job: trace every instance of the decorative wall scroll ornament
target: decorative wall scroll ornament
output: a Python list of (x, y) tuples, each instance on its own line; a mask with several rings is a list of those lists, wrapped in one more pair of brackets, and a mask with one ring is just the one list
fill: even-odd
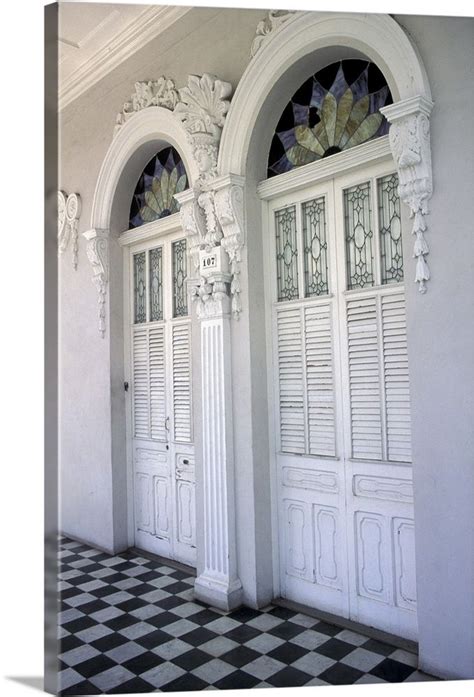
[(256, 35), (252, 43), (250, 54), (252, 59), (262, 46), (280, 26), (288, 21), (297, 11), (275, 10), (271, 10), (265, 19), (259, 22), (256, 29)]
[(232, 299), (232, 313), (237, 320), (242, 310), (242, 306), (240, 298), (241, 291), (240, 274), (241, 250), (244, 243), (244, 221), (243, 190), (243, 179), (231, 175), (218, 180), (218, 187), (215, 191), (214, 196), (216, 213), (223, 232), (221, 243), (228, 255), (232, 279), (230, 288)]
[(182, 121), (183, 125), (189, 136), (194, 156), (199, 168), (201, 182), (208, 181), (217, 175), (217, 160), (219, 143), (226, 116), (230, 103), (228, 99), (233, 91), (230, 83), (219, 80), (214, 76), (206, 73), (202, 76), (188, 75), (188, 86), (179, 89), (179, 101), (174, 109), (174, 114)]
[(108, 231), (93, 229), (82, 234), (87, 241), (86, 251), (93, 270), (93, 280), (98, 292), (98, 307), (99, 331), (102, 337), (105, 337), (106, 321), (106, 311), (105, 304), (108, 281)]
[(116, 135), (129, 118), (135, 113), (145, 108), (152, 106), (158, 106), (173, 110), (178, 102), (178, 92), (172, 79), (161, 76), (157, 80), (151, 81), (139, 81), (134, 84), (135, 90), (130, 99), (124, 105), (121, 112), (117, 115), (114, 135)]
[(80, 195), (73, 193), (67, 195), (62, 191), (58, 191), (58, 254), (64, 253), (69, 245), (69, 241), (72, 240), (73, 267), (76, 271), (78, 262), (78, 223), (81, 212), (81, 204)]
[(410, 210), (410, 215), (414, 220), (412, 233), (415, 235), (414, 256), (416, 263), (415, 281), (419, 284), (420, 293), (426, 293), (426, 283), (431, 276), (426, 260), (429, 250), (424, 234), (427, 228), (425, 217), (428, 213), (428, 202), (432, 194), (432, 178), (429, 117), (434, 103), (423, 97), (417, 96), (380, 109), (390, 123), (389, 138), (393, 156), (398, 168), (400, 198), (407, 204)]
[(195, 198), (195, 193), (191, 188), (175, 196), (180, 205), (179, 213), (182, 227), (188, 241), (188, 247), (192, 262), (194, 271), (195, 276), (199, 269), (199, 252), (203, 243), (206, 233), (206, 222), (204, 212), (198, 204)]

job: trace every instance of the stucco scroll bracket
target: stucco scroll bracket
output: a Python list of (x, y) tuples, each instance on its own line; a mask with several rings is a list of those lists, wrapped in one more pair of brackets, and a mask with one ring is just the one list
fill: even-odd
[(76, 271), (78, 263), (78, 225), (81, 212), (81, 200), (79, 195), (75, 193), (67, 194), (59, 189), (57, 193), (58, 213), (58, 255), (64, 254), (71, 240), (72, 242), (72, 259), (73, 267)]
[(139, 81), (135, 82), (134, 86), (135, 90), (131, 96), (129, 101), (125, 102), (121, 110), (116, 118), (116, 123), (114, 131), (114, 137), (133, 114), (151, 106), (158, 106), (173, 110), (178, 102), (178, 92), (172, 79), (161, 76), (157, 80)]
[(252, 59), (262, 46), (265, 43), (272, 37), (274, 33), (281, 25), (285, 23), (295, 15), (297, 11), (283, 10), (270, 10), (265, 18), (257, 24), (255, 39), (252, 42), (250, 54)]
[(82, 234), (87, 241), (86, 251), (93, 270), (93, 282), (97, 289), (98, 293), (98, 309), (99, 331), (102, 337), (105, 337), (106, 321), (106, 296), (108, 283), (109, 269), (109, 262), (108, 258), (109, 254), (108, 243), (109, 235), (108, 230), (92, 229)]
[(429, 119), (434, 102), (422, 96), (416, 96), (382, 108), (381, 111), (390, 123), (389, 139), (393, 156), (397, 165), (399, 180), (399, 194), (402, 201), (409, 207), (410, 215), (413, 219), (414, 255), (416, 262), (415, 280), (419, 285), (419, 291), (424, 294), (427, 290), (426, 283), (430, 278), (430, 271), (426, 260), (429, 250), (425, 237), (427, 226), (425, 217), (428, 213), (428, 203), (433, 191), (431, 159), (430, 130)]

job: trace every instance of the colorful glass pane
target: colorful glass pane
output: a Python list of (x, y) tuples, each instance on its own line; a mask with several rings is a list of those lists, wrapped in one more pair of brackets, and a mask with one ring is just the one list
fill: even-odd
[(400, 200), (398, 194), (398, 177), (396, 173), (377, 179), (378, 195), (378, 206), (381, 253), (381, 278), (382, 284), (389, 284), (403, 281), (403, 260), (401, 226), (400, 207)]
[(380, 108), (393, 102), (390, 91), (381, 72), (374, 63), (352, 59), (331, 64), (308, 79), (296, 92), (286, 107), (278, 123), (271, 145), (268, 164), (268, 177), (274, 176), (347, 149), (388, 133), (388, 123), (380, 112)]
[(146, 322), (146, 256), (145, 252), (141, 252), (133, 256), (134, 280), (134, 319), (135, 323), (142, 323)]
[(173, 278), (173, 317), (186, 316), (188, 313), (186, 287), (187, 268), (186, 249), (186, 240), (182, 239), (173, 243), (172, 248)]
[(167, 147), (154, 156), (146, 166), (137, 184), (132, 201), (129, 219), (129, 227), (134, 228), (178, 212), (179, 206), (173, 195), (188, 188), (188, 181), (184, 165), (178, 152), (173, 147)]
[(298, 256), (297, 243), (296, 216), (296, 209), (294, 205), (275, 212), (276, 252), (278, 301), (291, 300), (298, 297), (298, 275), (297, 260)]
[(150, 321), (158, 321), (163, 319), (163, 305), (162, 282), (162, 248), (160, 247), (149, 250), (149, 277), (150, 289), (149, 293), (150, 317)]
[(326, 226), (325, 213), (325, 199), (322, 197), (303, 203), (302, 210), (304, 253), (305, 297), (328, 294), (328, 272)]
[(346, 254), (348, 289), (362, 288), (374, 285), (374, 267), (373, 234), (371, 223), (371, 200), (370, 183), (368, 182), (344, 190), (345, 231), (346, 243)]

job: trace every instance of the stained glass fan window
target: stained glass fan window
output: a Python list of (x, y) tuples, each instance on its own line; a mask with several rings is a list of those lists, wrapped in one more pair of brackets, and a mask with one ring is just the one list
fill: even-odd
[(149, 161), (140, 177), (133, 196), (130, 212), (129, 228), (134, 228), (178, 212), (178, 205), (173, 195), (188, 188), (188, 181), (184, 165), (178, 152), (172, 147), (168, 147), (162, 150)]
[(392, 102), (391, 93), (381, 72), (374, 63), (360, 60), (348, 59), (329, 65), (308, 79), (297, 91), (287, 105), (278, 123), (271, 145), (268, 164), (268, 177), (278, 175), (297, 167), (337, 153), (388, 133), (388, 123), (379, 110)]

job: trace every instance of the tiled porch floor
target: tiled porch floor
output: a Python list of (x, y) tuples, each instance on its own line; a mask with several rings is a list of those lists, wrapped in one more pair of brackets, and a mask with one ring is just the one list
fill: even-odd
[(193, 577), (186, 572), (130, 553), (112, 556), (66, 538), (60, 538), (60, 581), (61, 601), (59, 621), (59, 688), (63, 694), (135, 693), (139, 692), (266, 687), (288, 687), (305, 685), (404, 682), (435, 679), (418, 671), (416, 655), (291, 610), (271, 605), (260, 611), (244, 608), (226, 614), (193, 600)]

